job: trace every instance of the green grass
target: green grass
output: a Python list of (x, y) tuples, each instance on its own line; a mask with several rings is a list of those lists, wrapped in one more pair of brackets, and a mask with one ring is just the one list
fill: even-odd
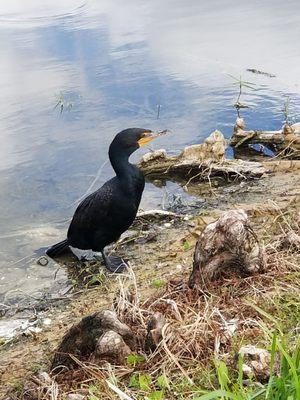
[(155, 288), (161, 288), (165, 286), (166, 284), (166, 282), (164, 280), (160, 279), (155, 279), (151, 282), (151, 286)]
[[(271, 347), (270, 377), (267, 383), (258, 389), (254, 382), (247, 387), (243, 386), (242, 360), (240, 357), (238, 372), (238, 376), (230, 377), (229, 370), (224, 362), (220, 361), (216, 362), (216, 371), (218, 378), (219, 389), (208, 392), (200, 396), (195, 398), (195, 400), (208, 400), (212, 399), (229, 400), (250, 400), (254, 399), (261, 400), (300, 400), (300, 341), (298, 342), (294, 351), (290, 354), (282, 338), (278, 338), (274, 332)], [(276, 353), (279, 358), (279, 370), (276, 374), (275, 362), (276, 364)]]
[[(144, 400), (181, 400), (185, 399), (200, 400), (300, 400), (300, 339), (296, 344), (293, 351), (288, 351), (290, 344), (285, 343), (286, 337), (275, 333), (270, 333), (269, 337), (270, 341), (268, 350), (269, 350), (271, 357), (269, 368), (270, 372), (270, 376), (267, 382), (262, 384), (253, 378), (246, 380), (243, 373), (243, 357), (239, 356), (237, 368), (228, 367), (222, 360), (215, 360), (215, 370), (208, 372), (210, 376), (205, 379), (209, 381), (209, 386), (215, 387), (214, 391), (201, 389), (207, 385), (203, 384), (203, 379), (200, 382), (197, 377), (199, 374), (203, 377), (203, 371), (195, 369), (193, 377), (194, 384), (190, 384), (183, 376), (174, 376), (164, 373), (155, 377), (145, 371), (141, 372), (134, 372), (130, 377), (128, 383), (123, 387), (129, 389), (128, 393), (133, 399)], [(101, 396), (92, 399), (101, 399)]]

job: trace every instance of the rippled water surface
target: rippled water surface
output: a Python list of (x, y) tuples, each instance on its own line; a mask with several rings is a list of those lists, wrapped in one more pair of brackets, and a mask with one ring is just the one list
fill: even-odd
[[(34, 250), (62, 239), (77, 199), (90, 187), (100, 167), (107, 160), (107, 149), (115, 133), (125, 128), (134, 126), (155, 129), (171, 129), (173, 134), (159, 139), (151, 148), (165, 147), (173, 153), (188, 144), (196, 143), (217, 127), (229, 138), (236, 115), (233, 105), (238, 91), (229, 74), (255, 83), (256, 91), (247, 89), (241, 100), (252, 107), (242, 113), (249, 128), (264, 129), (278, 129), (283, 123), (282, 107), (287, 97), (291, 98), (290, 116), (298, 117), (300, 102), (300, 46), (300, 3), (296, 1), (264, 1), (240, 2), (229, 0), (220, 1), (136, 0), (121, 1), (45, 0), (9, 1), (0, 0), (0, 142), (0, 295), (7, 293), (4, 302), (17, 293), (41, 291), (52, 284), (54, 275), (53, 264), (43, 268), (32, 262)], [(144, 209), (161, 204), (163, 191), (148, 184), (142, 202)], [(110, 166), (105, 164), (94, 187), (100, 186), (112, 173)], [(247, 72), (246, 68), (254, 68), (277, 75), (273, 78)], [(166, 190), (170, 192), (180, 190), (173, 184), (168, 184)], [(132, 158), (138, 160), (141, 151)]]

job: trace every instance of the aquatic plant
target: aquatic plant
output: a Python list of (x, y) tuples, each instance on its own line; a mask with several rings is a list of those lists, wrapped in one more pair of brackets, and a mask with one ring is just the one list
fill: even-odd
[(234, 106), (236, 109), (239, 117), (240, 117), (239, 110), (243, 108), (249, 108), (249, 106), (244, 103), (241, 103), (240, 100), (243, 93), (243, 90), (247, 88), (252, 90), (256, 90), (255, 85), (254, 83), (247, 81), (243, 80), (241, 74), (238, 78), (234, 76), (229, 74), (230, 77), (234, 80), (233, 85), (238, 86), (238, 93), (237, 98), (235, 102)]
[(61, 91), (60, 93), (57, 97), (56, 105), (54, 106), (54, 110), (59, 107), (60, 111), (60, 114), (62, 114), (65, 109), (70, 112), (73, 106), (73, 103), (67, 99), (66, 99), (64, 94)]

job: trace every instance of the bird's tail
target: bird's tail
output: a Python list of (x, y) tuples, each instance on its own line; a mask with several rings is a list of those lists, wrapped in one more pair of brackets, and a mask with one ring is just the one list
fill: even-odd
[(46, 253), (49, 257), (54, 258), (68, 251), (69, 249), (68, 240), (66, 239), (54, 245), (53, 246), (46, 250)]

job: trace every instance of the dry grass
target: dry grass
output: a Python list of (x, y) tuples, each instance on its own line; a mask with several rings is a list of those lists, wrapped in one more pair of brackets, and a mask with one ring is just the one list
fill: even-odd
[[(25, 390), (20, 398), (51, 399), (63, 399), (68, 392), (76, 391), (94, 399), (114, 399), (122, 397), (119, 391), (124, 392), (123, 398), (140, 398), (134, 390), (128, 388), (129, 378), (134, 374), (149, 374), (154, 383), (161, 374), (167, 375), (171, 381), (185, 380), (191, 387), (184, 389), (186, 398), (193, 394), (192, 387), (203, 383), (203, 376), (213, 367), (215, 359), (221, 359), (234, 366), (234, 356), (242, 344), (257, 344), (261, 346), (269, 346), (269, 331), (276, 330), (287, 336), (291, 344), (299, 331), (299, 304), (296, 300), (300, 293), (300, 251), (288, 238), (300, 234), (300, 215), (295, 212), (283, 213), (278, 211), (272, 220), (266, 218), (256, 222), (261, 227), (257, 233), (265, 247), (266, 257), (266, 268), (264, 273), (244, 278), (236, 277), (215, 281), (200, 289), (188, 289), (188, 275), (174, 274), (163, 290), (158, 290), (153, 296), (142, 301), (133, 270), (129, 269), (127, 274), (118, 278), (119, 290), (114, 302), (114, 307), (121, 320), (131, 327), (137, 338), (138, 345), (137, 353), (145, 355), (146, 361), (122, 366), (94, 365), (85, 360), (76, 360), (79, 368), (59, 375), (55, 381), (32, 383), (35, 391)], [(164, 313), (167, 322), (162, 331), (162, 339), (155, 353), (146, 354), (145, 343), (147, 324), (151, 315), (157, 311)], [(206, 386), (211, 387), (214, 383), (207, 381)], [(105, 380), (109, 379), (110, 386)]]

